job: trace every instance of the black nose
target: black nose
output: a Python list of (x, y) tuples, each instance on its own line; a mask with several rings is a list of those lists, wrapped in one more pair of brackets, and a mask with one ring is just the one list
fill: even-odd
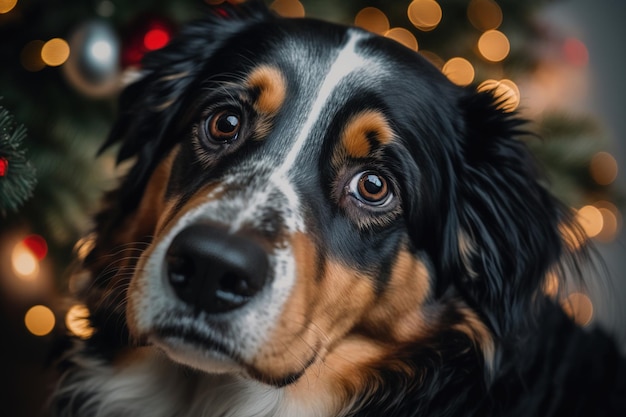
[(174, 238), (167, 252), (167, 269), (169, 283), (179, 299), (194, 307), (197, 311), (202, 310), (208, 313), (218, 313), (233, 310), (244, 305), (264, 287), (268, 268), (268, 259), (265, 250), (257, 243), (249, 239), (210, 225), (200, 224), (186, 227)]

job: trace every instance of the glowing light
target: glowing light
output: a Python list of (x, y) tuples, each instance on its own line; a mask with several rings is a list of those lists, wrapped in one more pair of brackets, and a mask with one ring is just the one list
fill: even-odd
[(579, 67), (583, 67), (587, 65), (589, 60), (589, 54), (587, 48), (584, 43), (577, 39), (569, 38), (564, 43), (562, 48), (566, 61), (575, 66)]
[(293, 17), (291, 18), (304, 17), (305, 15), (305, 9), (301, 2), (297, 0), (275, 0), (269, 7), (280, 15), (284, 17)]
[(426, 58), (428, 60), (435, 66), (441, 70), (443, 67), (445, 63), (443, 59), (438, 55), (433, 52), (424, 50), (420, 50), (420, 54)]
[(546, 275), (544, 282), (543, 290), (546, 295), (550, 297), (556, 297), (559, 291), (559, 279), (556, 274), (551, 272)]
[(586, 235), (590, 238), (594, 237), (599, 234), (602, 230), (603, 226), (603, 218), (602, 214), (599, 209), (591, 205), (587, 205), (578, 210), (576, 217), (576, 219), (583, 229)]
[(382, 35), (386, 33), (390, 28), (389, 21), (386, 15), (380, 10), (374, 7), (367, 7), (359, 11), (354, 20), (355, 25), (372, 32)]
[(613, 242), (621, 229), (623, 221), (619, 210), (612, 202), (601, 200), (594, 203), (594, 206), (598, 208), (603, 218), (603, 230), (594, 238), (597, 240), (603, 242)]
[(592, 177), (599, 185), (609, 185), (615, 180), (618, 174), (618, 166), (617, 162), (613, 156), (606, 152), (598, 152), (592, 157), (589, 168)]
[(170, 40), (170, 34), (165, 30), (160, 28), (156, 28), (148, 31), (144, 36), (144, 46), (149, 50), (156, 50), (161, 48), (165, 46)]
[(505, 59), (508, 55), (510, 51), (510, 44), (507, 37), (501, 32), (497, 30), (488, 30), (480, 36), (478, 43), (478, 47), (479, 51), (486, 60), (493, 62), (499, 62)]
[(589, 297), (583, 293), (575, 292), (568, 295), (568, 296), (561, 304), (564, 311), (569, 316), (579, 325), (584, 326), (590, 323), (593, 317), (593, 305)]
[(68, 43), (64, 40), (59, 38), (55, 38), (50, 40), (44, 44), (41, 50), (41, 58), (47, 65), (52, 66), (59, 66), (66, 62), (67, 59), (69, 58), (70, 50)]
[(46, 65), (41, 56), (41, 52), (44, 45), (44, 42), (40, 40), (33, 40), (25, 45), (20, 54), (20, 61), (22, 65), (27, 71), (34, 72), (39, 71), (44, 68)]
[(67, 329), (80, 338), (86, 339), (92, 336), (94, 329), (90, 325), (88, 318), (89, 318), (89, 309), (84, 305), (78, 304), (71, 307), (66, 314), (65, 318), (65, 322)]
[(25, 315), (24, 321), (28, 331), (37, 336), (44, 336), (50, 333), (54, 328), (56, 320), (53, 312), (48, 307), (41, 305), (37, 305), (30, 308)]
[(17, 2), (17, 0), (0, 0), (0, 14), (4, 14), (10, 12), (16, 6)]
[(439, 24), (442, 18), (442, 10), (439, 4), (434, 0), (415, 0), (410, 3), (407, 12), (408, 18), (415, 27), (423, 31), (431, 31)]
[(111, 44), (108, 42), (103, 40), (99, 40), (101, 41), (94, 42), (90, 49), (91, 55), (95, 60), (105, 63), (109, 62), (110, 57), (111, 58), (113, 51)]
[(447, 61), (444, 65), (442, 71), (451, 81), (458, 85), (463, 86), (469, 85), (473, 81), (475, 74), (475, 70), (470, 62), (463, 58), (456, 57)]
[(418, 49), (418, 43), (415, 37), (411, 32), (403, 28), (397, 27), (391, 29), (385, 33), (385, 37), (392, 39), (415, 51), (419, 50)]
[(471, 0), (468, 6), (467, 12), (468, 18), (473, 26), (482, 31), (496, 29), (501, 25), (503, 17), (501, 8), (494, 0)]
[(514, 111), (519, 105), (521, 98), (520, 92), (518, 87), (512, 80), (505, 79), (498, 81), (489, 79), (483, 82), (477, 88), (478, 91), (492, 91), (493, 95), (498, 99), (499, 108), (508, 112)]
[(24, 242), (20, 242), (13, 248), (11, 259), (13, 271), (21, 278), (27, 280), (31, 280), (37, 277), (39, 270), (39, 263), (37, 258)]

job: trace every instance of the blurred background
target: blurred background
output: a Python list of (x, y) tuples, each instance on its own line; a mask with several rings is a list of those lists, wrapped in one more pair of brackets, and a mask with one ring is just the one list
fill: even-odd
[[(74, 243), (90, 229), (90, 216), (97, 210), (100, 193), (115, 186), (114, 151), (95, 157), (115, 114), (117, 96), (125, 81), (135, 74), (145, 53), (165, 46), (183, 23), (201, 15), (205, 3), (218, 4), (224, 0), (131, 1), (111, 0), (0, 0), (0, 329), (0, 392), (1, 416), (37, 416), (56, 375), (48, 363), (66, 332), (89, 338), (90, 330), (82, 318), (86, 309), (66, 296), (76, 284), (68, 275)], [(626, 352), (626, 238), (623, 226), (625, 195), (626, 125), (624, 114), (626, 48), (626, 4), (621, 0), (500, 0), (277, 0), (266, 2), (279, 14), (296, 17), (307, 16), (356, 25), (392, 38), (421, 53), (458, 85), (472, 85), (479, 89), (495, 89), (506, 98), (505, 109), (518, 111), (532, 120), (532, 128), (543, 140), (529, 139), (528, 144), (543, 165), (552, 191), (573, 209), (604, 260), (606, 270), (590, 271), (589, 287), (563, 290), (563, 307), (583, 326), (601, 326), (614, 335), (622, 350)]]

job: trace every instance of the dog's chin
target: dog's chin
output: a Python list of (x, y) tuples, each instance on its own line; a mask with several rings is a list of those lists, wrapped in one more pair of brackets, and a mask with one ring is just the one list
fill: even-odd
[(214, 348), (190, 342), (179, 337), (169, 336), (160, 337), (150, 337), (151, 344), (165, 353), (172, 361), (209, 374), (240, 374), (244, 372), (242, 366), (230, 356)]

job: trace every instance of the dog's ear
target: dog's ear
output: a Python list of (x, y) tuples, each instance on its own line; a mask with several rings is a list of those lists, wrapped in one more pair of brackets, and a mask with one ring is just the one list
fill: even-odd
[(258, 21), (269, 19), (273, 16), (262, 1), (252, 1), (239, 5), (226, 2), (219, 6), (209, 8), (208, 16), (196, 22), (189, 24), (163, 49), (147, 54), (144, 58), (138, 80), (126, 87), (119, 99), (119, 115), (101, 151), (120, 141), (121, 145), (118, 155), (118, 163), (132, 157), (138, 157), (121, 189), (122, 199), (127, 205), (126, 209), (132, 209), (137, 205), (148, 178), (160, 159), (178, 138), (169, 136), (177, 118), (181, 117), (180, 111), (185, 98), (199, 80), (201, 74), (210, 63), (210, 58), (225, 40), (246, 26)]
[(541, 297), (540, 293), (547, 272), (554, 267), (569, 249), (562, 236), (563, 226), (572, 223), (570, 212), (554, 198), (539, 180), (537, 164), (521, 138), (523, 121), (514, 113), (503, 110), (502, 102), (490, 92), (477, 92), (471, 91), (460, 100), (465, 125), (460, 138), (458, 161), (454, 170), (454, 206), (450, 207), (449, 221), (444, 227), (443, 255), (444, 275), (453, 277), (455, 286), (486, 320), (496, 334), (504, 334), (511, 330), (510, 326), (526, 325), (521, 320)]

